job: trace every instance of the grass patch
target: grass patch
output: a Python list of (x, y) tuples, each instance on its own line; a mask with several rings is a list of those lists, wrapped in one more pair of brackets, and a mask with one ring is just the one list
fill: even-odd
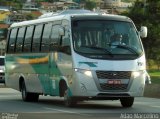
[(149, 70), (148, 72), (151, 78), (151, 82), (155, 84), (160, 84), (160, 70)]
[(135, 2), (137, 0), (122, 0), (122, 2)]

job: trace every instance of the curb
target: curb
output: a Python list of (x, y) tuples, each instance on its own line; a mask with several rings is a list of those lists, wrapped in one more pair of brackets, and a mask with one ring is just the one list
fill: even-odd
[(5, 84), (1, 83), (0, 84), (0, 88), (6, 88)]

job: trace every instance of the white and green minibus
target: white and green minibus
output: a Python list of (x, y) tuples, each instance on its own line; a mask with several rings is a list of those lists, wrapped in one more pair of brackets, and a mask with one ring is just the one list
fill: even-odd
[(141, 29), (138, 33), (134, 24), (130, 18), (124, 16), (94, 13), (86, 10), (70, 10), (54, 15), (51, 14), (46, 17), (45, 15), (38, 19), (12, 24), (9, 29), (7, 41), (5, 63), (6, 72), (5, 73), (5, 80), (8, 87), (21, 91), (23, 101), (38, 101), (40, 95), (47, 95), (64, 97), (65, 106), (74, 106), (78, 101), (89, 100), (120, 100), (123, 107), (131, 107), (134, 102), (134, 97), (143, 96), (146, 73), (146, 65), (145, 54), (140, 37), (147, 37), (147, 27), (141, 27)]

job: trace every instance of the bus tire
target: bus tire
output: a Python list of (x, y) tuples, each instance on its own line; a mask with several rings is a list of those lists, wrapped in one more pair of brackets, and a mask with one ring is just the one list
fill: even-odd
[(68, 95), (68, 90), (67, 88), (64, 92), (64, 102), (65, 106), (69, 107), (73, 107), (76, 106), (77, 102), (77, 101)]
[(35, 102), (37, 102), (39, 99), (39, 94), (37, 93), (30, 93), (31, 96), (30, 101)]
[(21, 89), (22, 97), (23, 101), (27, 102), (31, 101), (35, 101), (33, 102), (38, 101), (39, 97), (39, 94), (35, 93), (31, 93), (27, 92), (25, 83), (24, 80), (21, 84)]
[(132, 107), (132, 106), (134, 102), (134, 97), (122, 97), (124, 98), (120, 98), (121, 105), (124, 107)]

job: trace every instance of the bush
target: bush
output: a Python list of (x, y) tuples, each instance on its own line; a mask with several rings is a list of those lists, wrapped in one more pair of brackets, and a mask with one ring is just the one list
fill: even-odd
[(158, 69), (158, 66), (155, 60), (151, 59), (148, 59), (147, 62), (147, 69)]

